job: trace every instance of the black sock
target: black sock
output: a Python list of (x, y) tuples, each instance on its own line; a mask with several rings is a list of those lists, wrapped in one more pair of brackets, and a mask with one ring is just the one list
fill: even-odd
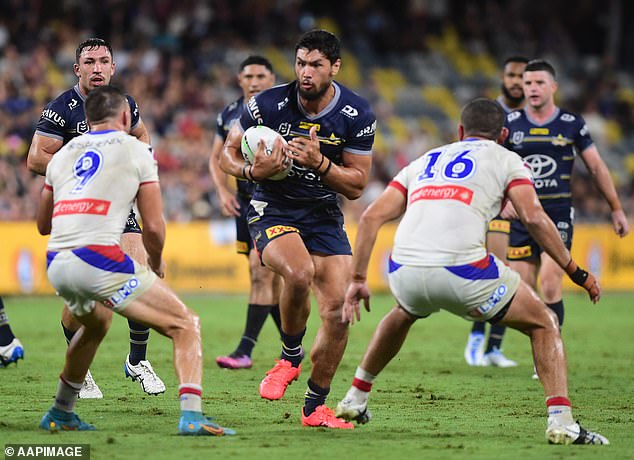
[(283, 343), (282, 348), (281, 359), (290, 361), (293, 367), (299, 367), (304, 356), (302, 345), (301, 345), (304, 334), (305, 336), (306, 328), (300, 334), (293, 336), (289, 336), (282, 331), (281, 334)]
[(67, 345), (69, 344), (73, 337), (76, 331), (72, 331), (65, 326), (62, 321), (62, 323), (61, 324)]
[(4, 309), (4, 304), (0, 296), (0, 346), (4, 346), (8, 345), (13, 341), (15, 337), (10, 327), (6, 313)]
[(320, 387), (313, 382), (310, 378), (308, 381), (308, 387), (305, 393), (304, 415), (308, 416), (313, 413), (318, 406), (325, 404), (330, 388), (324, 388)]
[(474, 321), (471, 331), (471, 333), (476, 333), (478, 332), (484, 334), (485, 332), (486, 323), (484, 322), (476, 321), (475, 323)]
[(250, 357), (253, 349), (257, 341), (260, 332), (269, 314), (272, 305), (248, 304), (247, 317), (244, 331), (240, 342), (234, 354), (239, 356), (246, 355)]
[(490, 329), (488, 343), (485, 352), (486, 353), (492, 352), (494, 348), (500, 349), (502, 341), (505, 331), (506, 327), (498, 325), (492, 325)]
[(559, 324), (559, 326), (560, 330), (563, 325), (564, 319), (564, 309), (563, 298), (562, 300), (552, 303), (547, 303), (547, 305), (550, 309), (554, 311), (557, 316)]
[(280, 313), (279, 304), (277, 304), (272, 306), (270, 310), (270, 314), (281, 336), (282, 327), (281, 326), (281, 317)]
[(133, 365), (137, 365), (142, 360), (146, 359), (147, 346), (150, 330), (147, 326), (140, 324), (128, 319), (130, 342), (130, 353), (129, 362)]

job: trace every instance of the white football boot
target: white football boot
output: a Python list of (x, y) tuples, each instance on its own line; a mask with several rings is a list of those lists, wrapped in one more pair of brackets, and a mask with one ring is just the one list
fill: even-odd
[(24, 349), (21, 343), (18, 339), (14, 337), (12, 341), (8, 344), (4, 346), (0, 346), (0, 368), (8, 366), (11, 363), (16, 363), (20, 359), (24, 359)]
[(78, 397), (81, 399), (102, 399), (103, 395), (101, 391), (95, 382), (89, 369), (79, 393)]
[(517, 367), (518, 363), (505, 357), (501, 350), (497, 348), (493, 348), (493, 350), (489, 352), (484, 354), (480, 363), (481, 366), (490, 366), (504, 368), (513, 367)]
[(164, 383), (154, 371), (150, 362), (146, 360), (142, 360), (136, 365), (132, 365), (129, 360), (129, 356), (128, 354), (124, 366), (125, 375), (133, 380), (131, 381), (139, 381), (140, 384), (144, 392), (150, 395), (157, 395), (165, 392), (166, 388)]
[(608, 439), (600, 434), (595, 432), (591, 432), (586, 430), (577, 422), (567, 426), (560, 425), (554, 422), (549, 422), (545, 435), (547, 440), (551, 444), (563, 444), (567, 445), (572, 444), (577, 444), (608, 445), (609, 443)]

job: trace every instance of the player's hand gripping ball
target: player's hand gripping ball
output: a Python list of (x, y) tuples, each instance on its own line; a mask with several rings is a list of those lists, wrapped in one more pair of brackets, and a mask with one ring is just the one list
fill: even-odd
[[(257, 125), (248, 128), (243, 135), (241, 143), (241, 151), (244, 158), (249, 164), (253, 164), (255, 155), (257, 151), (260, 139), (264, 140), (267, 156), (271, 154), (275, 140), (281, 137), (279, 133), (268, 127), (263, 125)], [(292, 160), (288, 157), (286, 169), (269, 177), (270, 180), (281, 180), (287, 177), (292, 167)], [(287, 144), (282, 137), (283, 144)]]

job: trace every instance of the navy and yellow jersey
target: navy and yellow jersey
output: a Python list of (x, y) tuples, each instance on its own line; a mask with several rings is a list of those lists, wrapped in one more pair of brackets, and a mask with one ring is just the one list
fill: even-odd
[(519, 154), (532, 168), (536, 191), (543, 206), (547, 206), (564, 203), (572, 206), (570, 183), (574, 157), (594, 143), (582, 116), (557, 108), (550, 119), (543, 123), (538, 123), (531, 119), (524, 109), (514, 111), (507, 115), (505, 125), (509, 130), (509, 135), (504, 146)]
[(500, 95), (496, 100), (496, 101), (502, 108), (507, 115), (513, 111), (514, 109), (509, 108), (505, 103), (502, 95)]
[[(37, 124), (35, 133), (43, 136), (57, 139), (62, 141), (64, 145), (73, 138), (88, 132), (88, 125), (86, 119), (84, 108), (85, 97), (81, 94), (78, 83), (72, 88), (64, 92), (51, 102), (45, 107)], [(133, 97), (126, 95), (130, 107), (132, 118), (131, 123), (132, 129), (136, 128), (140, 119), (138, 106)]]
[[(336, 164), (341, 165), (343, 152), (358, 155), (371, 155), (376, 127), (376, 118), (367, 101), (343, 85), (333, 82), (335, 93), (333, 98), (323, 111), (316, 115), (308, 115), (300, 104), (296, 81), (263, 91), (249, 100), (240, 120), (240, 125), (243, 130), (255, 125), (263, 124), (277, 131), (288, 141), (295, 137), (309, 138), (309, 131), (312, 126), (316, 127), (321, 153)], [(298, 206), (308, 203), (314, 204), (317, 202), (337, 205), (337, 193), (321, 180), (320, 175), (314, 170), (294, 164), (286, 179), (278, 181), (265, 180), (257, 183), (254, 195), (255, 199), (267, 202), (282, 202)]]
[[(244, 97), (240, 97), (239, 99), (226, 106), (220, 114), (218, 114), (216, 124), (216, 133), (224, 141), (226, 141), (230, 130), (234, 124), (234, 123), (238, 121), (245, 106), (244, 101)], [(246, 198), (250, 199), (255, 188), (255, 184), (247, 180), (237, 178), (237, 189), (239, 194)]]

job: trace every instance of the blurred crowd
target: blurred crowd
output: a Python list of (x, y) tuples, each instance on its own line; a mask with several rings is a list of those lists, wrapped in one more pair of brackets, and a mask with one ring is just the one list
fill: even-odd
[[(345, 207), (353, 217), (372, 201), (401, 166), (433, 146), (453, 139), (458, 107), (477, 95), (498, 96), (502, 61), (510, 54), (549, 58), (559, 72), (558, 105), (583, 114), (602, 155), (612, 171), (628, 215), (634, 216), (634, 29), (626, 27), (634, 16), (634, 6), (624, 0), (578, 1), (572, 10), (568, 1), (523, 0), (497, 1), (406, 0), (397, 4), (368, 0), (306, 2), (297, 0), (140, 0), (135, 2), (103, 0), (97, 5), (83, 1), (0, 0), (0, 220), (32, 220), (43, 179), (28, 172), (24, 163), (35, 126), (45, 104), (77, 82), (72, 70), (77, 43), (93, 35), (111, 41), (117, 70), (112, 83), (123, 88), (136, 99), (158, 157), (167, 220), (178, 221), (220, 218), (219, 206), (208, 174), (207, 166), (217, 115), (224, 106), (241, 96), (235, 79), (238, 63), (251, 53), (263, 54), (273, 62), (280, 83), (293, 78), (292, 62), (294, 42), (302, 32), (318, 27), (331, 30), (343, 40), (344, 54), (340, 80), (369, 99), (379, 119), (372, 180), (363, 198)], [(589, 182), (580, 161), (573, 184), (578, 218), (582, 220), (605, 220), (610, 210)]]

